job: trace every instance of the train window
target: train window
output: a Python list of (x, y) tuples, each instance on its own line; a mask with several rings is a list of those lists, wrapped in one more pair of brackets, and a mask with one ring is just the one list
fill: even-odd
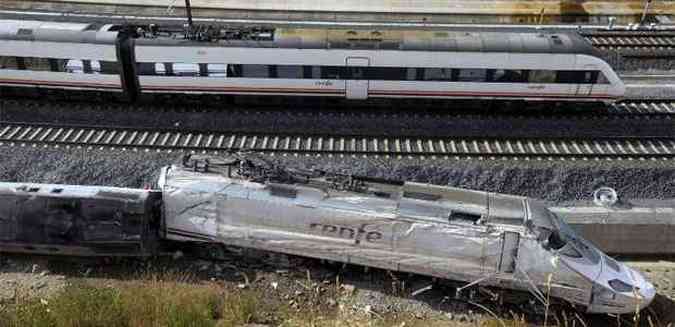
[(56, 72), (60, 71), (60, 67), (57, 59), (48, 59), (49, 64), (50, 68), (50, 71), (55, 72)]
[(367, 67), (366, 70), (366, 78), (370, 80), (407, 80), (407, 71), (405, 68), (389, 67)]
[(452, 69), (446, 68), (424, 68), (424, 74), (422, 80), (427, 81), (449, 81), (453, 80)]
[(366, 75), (366, 67), (361, 67), (351, 66), (347, 68), (348, 72), (347, 76), (342, 77), (354, 80), (361, 80), (368, 79)]
[(225, 64), (208, 64), (207, 66), (208, 76), (211, 77), (227, 77), (227, 65)]
[(560, 83), (575, 84), (585, 83), (586, 77), (586, 71), (557, 71), (556, 83)]
[(153, 63), (142, 63), (138, 62), (136, 66), (136, 71), (138, 75), (158, 75), (157, 69), (161, 69), (162, 73), (160, 74), (164, 74), (164, 65), (160, 63), (159, 64)]
[(532, 70), (531, 72), (530, 70), (529, 82), (532, 83), (555, 83), (556, 79), (556, 73), (555, 71), (547, 70)]
[(575, 258), (581, 258), (582, 256), (582, 254), (569, 244), (568, 244), (562, 248), (559, 252), (561, 254), (568, 257)]
[(46, 58), (24, 57), (26, 58), (17, 58), (18, 62), (18, 69), (24, 69), (34, 71), (52, 71), (52, 64), (56, 64), (52, 62), (51, 63), (50, 59)]
[(598, 79), (599, 71), (590, 71), (585, 73), (586, 77), (586, 83), (595, 84), (596, 84)]
[(596, 83), (599, 84), (610, 84), (610, 83), (606, 76), (602, 72), (598, 72), (598, 78)]
[(279, 78), (290, 79), (302, 79), (304, 74), (304, 70), (306, 67), (310, 67), (309, 76), (305, 78), (311, 78), (311, 66), (298, 66), (282, 65), (278, 65), (277, 68), (277, 74)]
[(409, 198), (428, 201), (435, 201), (439, 200), (442, 196), (435, 194), (430, 194), (426, 193), (418, 192), (405, 191), (403, 195), (404, 197)]
[(247, 64), (241, 65), (242, 69), (242, 77), (249, 78), (266, 78), (270, 77), (270, 72), (269, 65)]
[(47, 210), (50, 211), (58, 211), (73, 212), (80, 209), (80, 200), (74, 199), (48, 199), (48, 203)]
[[(173, 75), (173, 65), (170, 63), (155, 63), (154, 66), (154, 74), (163, 76), (166, 75)], [(141, 72), (139, 72), (139, 75), (141, 75)]]
[(113, 61), (99, 61), (99, 63), (101, 67), (101, 74), (115, 75), (119, 75), (121, 73), (120, 66), (117, 62)]
[(635, 288), (629, 284), (626, 283), (618, 279), (613, 279), (608, 282), (611, 288), (618, 292), (624, 293), (628, 293), (631, 292), (635, 293), (637, 288)]
[(201, 77), (205, 77), (209, 76), (208, 67), (208, 65), (206, 64), (200, 63), (199, 65), (198, 63), (199, 71), (199, 76)]
[(322, 79), (345, 79), (346, 77), (344, 73), (347, 71), (343, 71), (343, 67), (333, 66), (321, 66), (320, 69), (321, 69), (321, 73), (320, 75)]
[(27, 67), (26, 66), (25, 59), (21, 57), (16, 57), (15, 59), (16, 61), (17, 69), (22, 70), (26, 70)]
[(177, 76), (181, 76), (190, 77), (199, 76), (200, 74), (200, 69), (199, 64), (191, 63), (174, 63), (173, 66), (173, 74)]
[(271, 78), (278, 78), (278, 73), (277, 66), (275, 65), (269, 65), (268, 68), (268, 76)]
[(616, 272), (621, 272), (621, 268), (619, 264), (613, 259), (607, 256), (604, 257), (606, 265)]
[(302, 76), (303, 78), (310, 79), (315, 78), (319, 78), (320, 74), (320, 70), (319, 67), (311, 66), (302, 66), (302, 71), (303, 69)]
[(227, 67), (227, 76), (230, 77), (243, 77), (242, 70), (242, 65), (238, 64), (228, 64)]
[(413, 81), (418, 80), (417, 75), (418, 70), (422, 70), (421, 69), (413, 68), (407, 68), (406, 71), (406, 79), (404, 80)]
[(456, 220), (464, 221), (468, 221), (474, 223), (478, 222), (481, 218), (481, 216), (482, 215), (473, 213), (455, 210), (452, 210), (449, 215), (448, 217), (449, 221), (458, 221)]
[(567, 243), (561, 236), (558, 232), (554, 231), (552, 231), (549, 236), (547, 240), (547, 246), (556, 250), (558, 250), (564, 247)]
[(297, 190), (293, 188), (285, 186), (279, 185), (269, 185), (270, 194), (274, 196), (284, 197), (291, 198), (296, 198), (297, 196)]
[[(489, 70), (488, 72), (489, 80), (493, 82), (508, 83), (519, 83), (526, 82), (525, 74), (520, 70), (504, 70), (498, 69), (500, 70)], [(490, 74), (490, 71), (492, 71), (495, 73)]]
[(16, 57), (12, 57), (0, 56), (0, 69), (18, 69), (16, 59)]
[(487, 69), (459, 69), (459, 73), (458, 76), (457, 81), (470, 82), (482, 82), (486, 81), (487, 75)]
[(100, 62), (95, 60), (77, 60), (73, 59), (66, 62), (65, 72), (83, 74), (81, 73), (90, 74), (97, 74), (101, 72)]

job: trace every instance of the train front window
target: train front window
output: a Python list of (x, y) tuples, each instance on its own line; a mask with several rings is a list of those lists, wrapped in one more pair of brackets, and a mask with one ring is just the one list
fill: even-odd
[(597, 72), (599, 73), (597, 81), (597, 84), (610, 84), (610, 83), (606, 76), (601, 72)]
[(581, 253), (573, 246), (571, 244), (567, 244), (558, 251), (562, 255), (573, 258), (581, 258), (583, 257)]

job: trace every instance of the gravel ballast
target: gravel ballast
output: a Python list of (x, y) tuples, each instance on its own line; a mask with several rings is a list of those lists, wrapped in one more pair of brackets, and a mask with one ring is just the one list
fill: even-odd
[[(454, 186), (487, 191), (521, 195), (544, 199), (556, 203), (590, 199), (594, 190), (602, 186), (614, 187), (623, 199), (634, 199), (649, 198), (654, 199), (675, 198), (675, 166), (672, 161), (568, 161), (562, 162), (540, 161), (510, 161), (387, 159), (294, 157), (271, 157), (291, 167), (314, 168), (330, 171)], [(178, 153), (139, 152), (115, 150), (16, 147), (2, 146), (0, 150), (0, 179), (9, 182), (26, 182), (116, 186), (121, 187), (144, 187), (152, 184), (160, 167), (179, 161), (183, 154)]]

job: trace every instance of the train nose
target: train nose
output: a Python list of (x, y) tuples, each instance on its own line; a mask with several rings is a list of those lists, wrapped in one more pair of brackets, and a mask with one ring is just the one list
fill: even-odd
[(594, 296), (593, 305), (589, 308), (589, 312), (598, 313), (615, 313), (620, 314), (633, 313), (646, 307), (652, 302), (656, 295), (656, 289), (640, 272), (623, 265), (621, 271), (606, 271), (596, 280), (600, 286), (597, 290)]

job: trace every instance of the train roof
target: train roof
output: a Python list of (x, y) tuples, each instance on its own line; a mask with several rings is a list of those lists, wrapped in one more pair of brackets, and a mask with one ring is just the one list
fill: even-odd
[(60, 42), (89, 43), (112, 44), (114, 43), (118, 35), (114, 25), (103, 25), (83, 23), (48, 22), (44, 21), (16, 20), (0, 20), (0, 39), (37, 41)]
[[(314, 171), (298, 171), (264, 161), (244, 159), (228, 160), (221, 160), (221, 157), (200, 156), (176, 165), (164, 168), (160, 175), (159, 188), (168, 186), (172, 189), (183, 189), (186, 193), (199, 192), (214, 192), (225, 189), (224, 185), (235, 183), (240, 178), (243, 184), (252, 181), (263, 184), (271, 190), (281, 188), (291, 189), (299, 197), (306, 196), (314, 199), (319, 193), (321, 198), (347, 198), (351, 197), (398, 201), (404, 199), (419, 203), (415, 206), (420, 209), (420, 216), (424, 216), (427, 208), (433, 211), (438, 209), (448, 213), (457, 212), (495, 223), (519, 226), (524, 225), (528, 219), (530, 205), (526, 197), (451, 187), (412, 182), (386, 180), (377, 178), (340, 175), (322, 172), (317, 175)], [(547, 211), (545, 206), (534, 204), (537, 214), (544, 214), (547, 221), (549, 214), (538, 210)], [(540, 224), (537, 219), (535, 226), (548, 225), (545, 221)]]
[(163, 37), (159, 34), (152, 35), (148, 34), (136, 40), (138, 44), (149, 45), (249, 47), (320, 49), (355, 49), (378, 50), (448, 51), (457, 52), (497, 52), (520, 53), (565, 53), (597, 55), (597, 52), (590, 43), (576, 33), (572, 32), (535, 31), (527, 32), (483, 30), (479, 29), (453, 29), (445, 31), (415, 30), (369, 30), (335, 29), (283, 28), (277, 28), (266, 30), (255, 30), (244, 33), (235, 33), (231, 31), (213, 30), (212, 34), (222, 35), (214, 42), (198, 42), (172, 37)]

